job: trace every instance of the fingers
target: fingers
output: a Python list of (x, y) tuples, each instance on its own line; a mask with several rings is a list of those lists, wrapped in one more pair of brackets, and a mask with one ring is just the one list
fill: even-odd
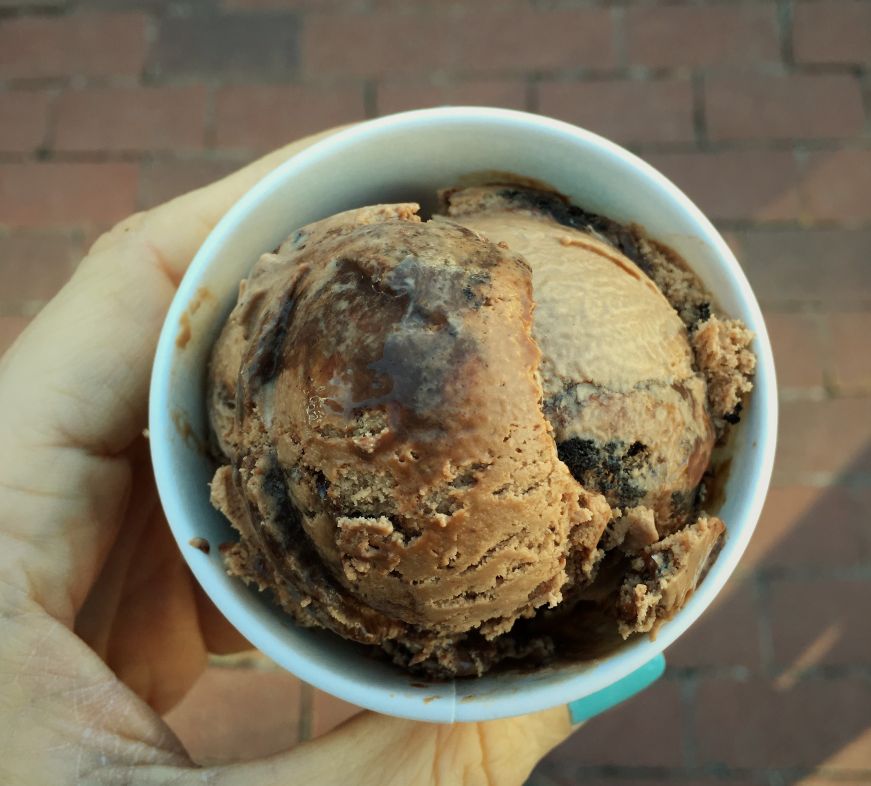
[(461, 782), (467, 784), (521, 786), (536, 764), (584, 721), (621, 703), (647, 688), (663, 674), (665, 663), (663, 655), (658, 655), (634, 672), (605, 689), (570, 704), (530, 715), (488, 722), (441, 725), (416, 723), (370, 713), (362, 713), (331, 732), (284, 755), (249, 764), (217, 769), (209, 773), (214, 783), (226, 786), (249, 783), (253, 786), (298, 778), (302, 782), (315, 781), (326, 786), (343, 783), (367, 784), (437, 784)]
[[(125, 221), (100, 240), (63, 290), (43, 310), (0, 362), (0, 539), (0, 569), (5, 579), (36, 596), (74, 596), (73, 606), (85, 596), (63, 583), (74, 576), (80, 588), (92, 580), (128, 502), (133, 472), (125, 452), (144, 428), (150, 367), (159, 331), (177, 282), (203, 239), (228, 208), (265, 173), (316, 140), (318, 136), (298, 141), (216, 183)], [(77, 609), (61, 603), (50, 609), (52, 614), (69, 622)]]
[[(143, 428), (150, 366), (162, 322), (177, 283), (204, 238), (233, 203), (268, 171), (331, 131), (293, 143), (214, 184), (178, 198), (145, 213), (133, 215), (98, 240), (67, 286), (53, 299), (14, 346), (0, 370), (0, 435), (11, 428), (18, 440), (68, 445), (102, 455), (113, 455), (124, 449)], [(15, 424), (9, 424), (6, 414), (14, 415)]]
[(282, 163), (316, 142), (335, 133), (341, 126), (303, 138), (273, 152), (217, 182), (183, 195), (146, 212), (133, 215), (123, 221), (99, 239), (92, 248), (89, 257), (124, 244), (135, 244), (143, 258), (158, 266), (170, 279), (177, 282), (208, 233), (233, 204), (260, 179)]
[(212, 602), (197, 582), (192, 579), (192, 583), (195, 596), (200, 629), (204, 644), (208, 652), (220, 655), (229, 654), (256, 649), (227, 620)]
[(203, 774), (213, 786), (258, 786), (275, 783), (316, 783), (325, 786), (353, 783), (357, 786), (420, 785), (454, 783), (509, 786), (521, 786), (537, 762), (572, 732), (566, 707), (561, 706), (547, 711), (520, 717), (487, 722), (444, 725), (418, 723), (367, 712), (355, 717), (325, 736), (301, 745), (288, 753), (251, 763), (211, 769)]

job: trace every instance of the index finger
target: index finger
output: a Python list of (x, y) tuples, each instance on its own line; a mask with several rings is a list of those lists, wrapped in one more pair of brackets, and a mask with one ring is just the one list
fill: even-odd
[(0, 361), (0, 498), (0, 542), (0, 562), (8, 583), (24, 587), (58, 618), (71, 619), (91, 584), (127, 503), (134, 470), (127, 451), (144, 429), (151, 364), (162, 323), (182, 273), (209, 232), (233, 203), (265, 173), (325, 135), (321, 134), (295, 142), (217, 183), (125, 220), (99, 240), (63, 289), (43, 310)]
[(130, 216), (98, 239), (87, 256), (93, 257), (108, 249), (123, 243), (131, 243), (148, 246), (145, 251), (160, 260), (171, 279), (178, 281), (201, 244), (220, 219), (235, 202), (260, 179), (282, 163), (316, 142), (341, 130), (342, 126), (302, 138), (265, 156), (216, 182), (178, 197), (150, 210)]
[[(19, 438), (83, 448), (94, 453), (114, 454), (128, 446), (144, 424), (150, 366), (162, 322), (180, 278), (203, 241), (232, 204), (270, 170), (335, 130), (331, 130), (295, 141), (215, 183), (125, 219), (96, 242), (72, 278), (7, 353), (0, 371), (0, 413), (17, 413), (14, 430)], [(0, 434), (6, 431), (0, 414)]]

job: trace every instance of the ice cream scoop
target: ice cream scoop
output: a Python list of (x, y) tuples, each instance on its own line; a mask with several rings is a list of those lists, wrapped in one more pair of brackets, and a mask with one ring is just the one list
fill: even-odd
[(561, 460), (541, 407), (540, 350), (531, 335), (533, 302), (530, 270), (523, 260), (468, 229), (445, 222), (420, 223), (411, 204), (358, 209), (297, 232), (277, 253), (263, 256), (246, 282), (213, 356), (210, 414), (218, 445), (230, 462), (216, 473), (211, 496), (244, 536), (231, 559), (234, 570), (274, 589), (302, 621), (328, 627), (358, 641), (386, 645), (409, 663), (431, 658), (443, 671), (462, 672), (478, 668), (461, 660), (455, 639), (472, 630), (491, 639), (543, 605), (555, 606), (568, 579), (567, 566), (591, 576), (609, 509), (586, 494)]
[(618, 225), (595, 227), (595, 217), (567, 204), (557, 194), (507, 184), (448, 190), (442, 194), (448, 218), (522, 255), (532, 270), (535, 309), (533, 335), (542, 352), (541, 374), (544, 393), (543, 409), (554, 430), (560, 456), (584, 487), (601, 492), (612, 506), (625, 509), (640, 505), (653, 509), (658, 531), (668, 531), (685, 522), (695, 501), (695, 494), (710, 459), (715, 434), (706, 404), (706, 378), (697, 370), (685, 325), (653, 280), (616, 245), (614, 233), (626, 231)]
[(699, 581), (724, 532), (722, 521), (699, 514), (698, 493), (715, 437), (706, 371), (699, 367), (692, 339), (697, 333), (655, 282), (640, 234), (575, 208), (551, 192), (500, 184), (446, 191), (442, 216), (422, 222), (415, 204), (379, 205), (338, 214), (299, 230), (254, 266), (213, 350), (209, 379), (209, 415), (219, 467), (212, 482), (211, 499), (241, 534), (226, 556), (229, 571), (271, 592), (301, 624), (328, 628), (353, 641), (379, 646), (401, 665), (435, 676), (480, 674), (502, 662), (542, 663), (556, 652), (550, 608), (569, 626), (586, 624), (571, 609), (592, 601), (623, 635), (649, 630), (680, 607)]

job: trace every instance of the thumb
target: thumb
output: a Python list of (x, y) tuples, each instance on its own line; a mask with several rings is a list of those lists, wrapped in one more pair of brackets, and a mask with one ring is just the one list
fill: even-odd
[(461, 783), (465, 786), (521, 786), (538, 761), (572, 732), (568, 709), (560, 706), (541, 712), (524, 716), (477, 723), (435, 724), (414, 722), (367, 712), (361, 713), (328, 734), (299, 746), (287, 753), (250, 763), (217, 768), (208, 772), (208, 782), (213, 786), (254, 786), (277, 783), (317, 783), (323, 786), (354, 784), (358, 786), (396, 786)]
[(316, 783), (320, 786), (391, 786), (455, 784), (466, 786), (521, 786), (540, 759), (570, 735), (584, 721), (624, 701), (648, 687), (662, 675), (666, 663), (660, 654), (632, 673), (600, 691), (566, 705), (528, 715), (484, 722), (445, 724), (420, 723), (364, 711), (327, 734), (282, 754), (242, 764), (186, 771), (173, 767), (140, 768), (137, 783), (164, 786), (206, 782), (212, 786), (262, 786), (284, 783)]
[(287, 753), (251, 763), (211, 770), (209, 783), (224, 786), (255, 786), (277, 783), (317, 783), (323, 786), (352, 783), (356, 786), (420, 785), (460, 783), (464, 786), (521, 786), (540, 759), (570, 735), (583, 722), (625, 701), (645, 689), (662, 676), (666, 665), (663, 656), (657, 655), (632, 673), (604, 689), (571, 703), (529, 715), (477, 723), (433, 724), (414, 722), (368, 712), (357, 715), (328, 734), (301, 745)]

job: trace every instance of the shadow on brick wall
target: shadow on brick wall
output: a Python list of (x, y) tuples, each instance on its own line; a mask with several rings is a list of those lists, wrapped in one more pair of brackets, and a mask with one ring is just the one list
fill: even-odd
[(871, 482), (867, 470), (871, 456), (871, 441), (826, 487), (780, 485), (771, 490), (760, 524), (743, 562), (715, 605), (666, 654), (670, 665), (666, 677), (649, 691), (588, 724), (541, 763), (529, 781), (529, 786), (566, 786), (573, 783), (630, 784), (692, 783), (697, 784), (735, 783), (774, 786), (812, 782), (816, 785), (852, 778), (871, 783), (871, 624)]

